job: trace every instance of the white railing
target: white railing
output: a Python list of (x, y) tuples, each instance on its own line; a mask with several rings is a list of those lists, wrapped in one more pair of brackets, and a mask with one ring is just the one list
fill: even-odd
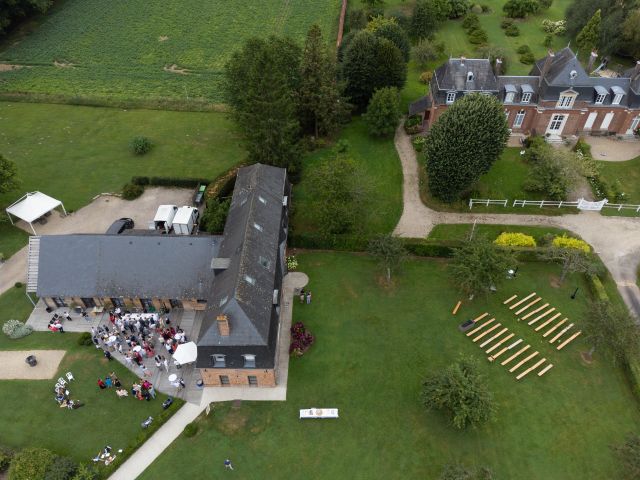
[(536, 206), (540, 208), (545, 207), (554, 207), (558, 208), (565, 207), (577, 207), (579, 202), (575, 201), (554, 201), (542, 200), (538, 201), (524, 200), (514, 200), (512, 207)]
[(472, 209), (473, 205), (482, 205), (486, 206), (493, 205), (499, 205), (505, 207), (507, 207), (508, 201), (507, 199), (503, 200), (481, 199), (470, 199), (469, 202), (469, 208)]
[(625, 209), (633, 209), (637, 212), (640, 212), (640, 205), (624, 204), (612, 204), (608, 203), (603, 206), (605, 208), (614, 208), (618, 211)]

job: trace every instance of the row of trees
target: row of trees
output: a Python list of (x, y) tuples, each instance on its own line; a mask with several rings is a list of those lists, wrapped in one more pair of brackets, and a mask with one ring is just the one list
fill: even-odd
[(52, 5), (52, 0), (2, 0), (0, 3), (0, 35), (7, 31), (12, 24), (30, 15), (37, 13), (45, 13)]

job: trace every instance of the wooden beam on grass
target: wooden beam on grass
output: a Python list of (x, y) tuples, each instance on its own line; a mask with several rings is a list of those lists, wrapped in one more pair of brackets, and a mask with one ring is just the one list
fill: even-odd
[(546, 332), (543, 335), (545, 338), (553, 332), (559, 327), (563, 324), (569, 319), (565, 318), (564, 319), (556, 324)]
[(453, 310), (452, 314), (455, 315), (456, 315), (458, 310), (460, 307), (462, 303), (462, 301), (458, 301), (456, 305)]
[(516, 378), (516, 380), (519, 380), (525, 376), (529, 373), (537, 368), (541, 365), (546, 361), (546, 358), (543, 358), (540, 360), (531, 367), (530, 367), (519, 374)]
[(516, 298), (517, 298), (517, 295), (514, 295), (512, 296), (503, 302), (504, 305), (506, 305), (512, 301)]
[(530, 307), (534, 305), (538, 302), (542, 300), (541, 296), (537, 298), (525, 306), (521, 308), (515, 312), (515, 315), (519, 315), (523, 312), (530, 308)]
[(563, 329), (550, 340), (549, 343), (553, 343), (557, 340), (566, 332), (575, 325), (572, 323), (571, 323)]
[(519, 362), (508, 371), (512, 373), (515, 371), (521, 366), (528, 361), (538, 355), (539, 351), (536, 351)]
[(491, 337), (480, 345), (481, 348), (483, 348), (494, 340), (499, 337), (507, 331), (508, 331), (508, 328), (505, 327), (499, 332)]
[[(540, 326), (536, 327), (535, 331), (538, 331), (545, 326), (552, 322), (561, 315), (560, 311), (553, 316), (543, 322)], [(540, 319), (536, 318), (529, 322), (528, 325), (532, 325)], [(544, 317), (554, 309), (551, 310), (551, 311), (547, 312), (542, 316), (539, 318), (544, 318)]]
[(487, 350), (486, 351), (487, 354), (491, 352), (498, 347), (507, 341), (515, 335), (512, 333), (502, 339), (494, 345)]
[(548, 364), (545, 368), (541, 370), (538, 374), (539, 377), (542, 376), (549, 370), (553, 367), (553, 364)]
[(575, 333), (570, 337), (561, 343), (557, 348), (557, 350), (561, 350), (565, 346), (572, 341), (578, 336), (581, 334), (581, 331), (579, 331)]
[(531, 316), (537, 313), (545, 308), (549, 306), (549, 303), (545, 303), (545, 304), (528, 313), (518, 320), (525, 320)]
[(528, 322), (528, 325), (532, 325), (545, 317), (555, 311), (555, 308), (552, 307), (552, 308), (545, 312), (541, 314), (535, 318)]
[(509, 309), (512, 310), (516, 308), (523, 303), (528, 300), (532, 297), (536, 295), (536, 292), (534, 292), (522, 299), (516, 303), (510, 306)]
[(481, 333), (473, 339), (473, 341), (474, 343), (478, 341), (482, 338), (488, 334), (492, 331), (496, 329), (502, 325), (499, 323), (497, 323), (485, 331)]
[(521, 349), (513, 355), (500, 364), (502, 365), (506, 365), (509, 363), (525, 351), (530, 348), (530, 345), (527, 345)]
[(488, 360), (492, 362), (505, 352), (513, 348), (519, 344), (524, 340), (520, 339), (519, 339), (507, 347), (505, 347), (496, 354), (488, 357)]
[(486, 326), (492, 323), (495, 319), (496, 318), (491, 318), (491, 319), (485, 322), (472, 330), (465, 335), (469, 337), (471, 336)]
[(484, 313), (472, 320), (473, 323), (477, 323), (480, 320), (489, 315), (488, 312), (486, 312)]

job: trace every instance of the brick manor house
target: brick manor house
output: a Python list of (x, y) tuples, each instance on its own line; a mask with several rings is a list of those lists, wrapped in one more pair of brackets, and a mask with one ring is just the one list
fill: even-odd
[[(409, 108), (409, 115), (422, 115), (424, 128), (429, 129), (447, 107), (466, 94), (473, 92), (496, 96), (504, 104), (508, 125), (513, 135), (528, 134), (546, 135), (551, 140), (558, 140), (564, 136), (589, 134), (631, 136), (640, 125), (640, 63), (617, 78), (590, 76), (581, 65), (574, 52), (568, 47), (556, 53), (549, 51), (547, 57), (536, 62), (528, 76), (500, 75), (501, 60), (497, 59), (495, 70), (488, 59), (451, 58), (435, 70), (428, 95), (412, 103)], [(592, 52), (587, 70), (591, 71), (597, 54)]]

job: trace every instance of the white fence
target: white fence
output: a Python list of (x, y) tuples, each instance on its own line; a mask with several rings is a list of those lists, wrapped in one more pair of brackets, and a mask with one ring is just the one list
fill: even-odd
[(640, 205), (622, 204), (610, 204), (608, 203), (604, 205), (604, 208), (614, 208), (619, 211), (625, 209), (634, 209), (636, 212), (640, 212)]
[(571, 202), (565, 201), (554, 201), (542, 200), (538, 201), (522, 200), (514, 200), (512, 207), (536, 206), (540, 208), (545, 207), (554, 207), (558, 208), (565, 207), (577, 207), (579, 202), (575, 201)]
[(503, 200), (480, 199), (470, 199), (469, 202), (469, 208), (472, 209), (473, 205), (482, 205), (486, 206), (493, 205), (499, 205), (505, 207), (507, 207), (508, 201), (507, 199)]

